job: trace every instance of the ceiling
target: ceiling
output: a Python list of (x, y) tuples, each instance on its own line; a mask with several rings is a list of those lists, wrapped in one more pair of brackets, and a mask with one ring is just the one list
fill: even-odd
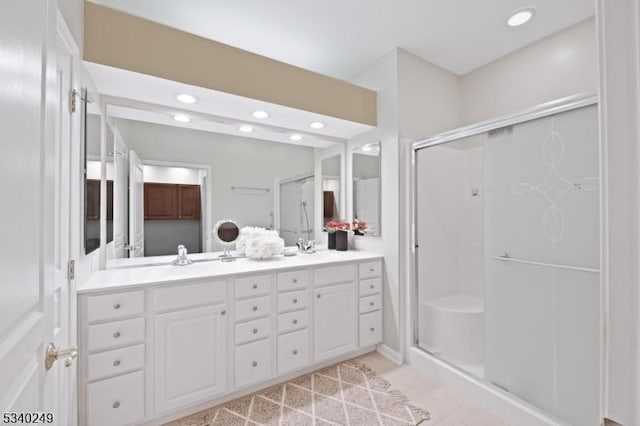
[[(595, 0), (328, 0), (320, 2), (308, 0), (135, 0), (92, 0), (96, 3), (119, 10), (300, 67), (345, 80), (351, 79), (379, 58), (399, 47), (459, 75), (464, 74), (593, 15), (595, 11)], [(537, 7), (537, 14), (531, 22), (521, 27), (511, 28), (506, 25), (506, 20), (511, 11), (526, 6)]]

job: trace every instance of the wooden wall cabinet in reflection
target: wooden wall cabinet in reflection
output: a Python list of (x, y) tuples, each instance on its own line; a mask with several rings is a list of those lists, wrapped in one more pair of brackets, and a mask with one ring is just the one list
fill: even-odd
[(200, 219), (201, 212), (200, 191), (200, 185), (188, 185), (155, 183), (144, 183), (144, 203), (145, 219), (152, 220)]

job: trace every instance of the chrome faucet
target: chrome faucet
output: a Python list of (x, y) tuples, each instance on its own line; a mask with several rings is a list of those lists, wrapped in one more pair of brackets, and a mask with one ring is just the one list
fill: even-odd
[(308, 240), (307, 242), (302, 238), (298, 238), (296, 244), (300, 253), (304, 253), (309, 254), (314, 253), (316, 252), (315, 245), (315, 241), (313, 240)]
[(180, 266), (184, 266), (192, 264), (192, 262), (187, 256), (187, 248), (183, 245), (179, 245), (177, 248), (178, 253), (178, 257), (172, 262), (173, 265)]

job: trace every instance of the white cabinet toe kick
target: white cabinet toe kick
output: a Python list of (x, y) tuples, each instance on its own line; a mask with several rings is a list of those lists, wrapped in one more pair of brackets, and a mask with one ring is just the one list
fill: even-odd
[(93, 288), (79, 292), (79, 424), (90, 426), (152, 424), (185, 415), (261, 388), (324, 365), (331, 361), (355, 356), (383, 340), (382, 296), (383, 259), (376, 255), (368, 255), (359, 260), (303, 266), (273, 268), (268, 271), (253, 271), (217, 276), (214, 269), (201, 277), (163, 282)]

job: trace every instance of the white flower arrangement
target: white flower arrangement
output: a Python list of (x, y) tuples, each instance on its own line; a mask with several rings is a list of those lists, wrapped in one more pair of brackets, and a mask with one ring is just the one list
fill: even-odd
[(236, 250), (240, 253), (245, 254), (248, 258), (255, 259), (266, 259), (282, 253), (284, 249), (284, 240), (280, 238), (277, 232), (256, 227), (244, 227), (240, 229), (240, 233), (236, 241)]

